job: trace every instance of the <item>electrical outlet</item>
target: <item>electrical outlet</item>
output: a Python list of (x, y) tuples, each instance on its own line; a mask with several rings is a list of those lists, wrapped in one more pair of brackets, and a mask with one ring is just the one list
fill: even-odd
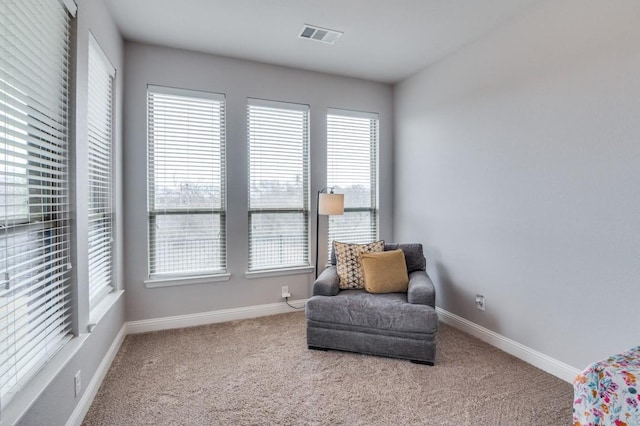
[(475, 303), (478, 310), (485, 311), (486, 307), (485, 302), (485, 298), (483, 295), (479, 294), (477, 294), (475, 299)]
[(74, 383), (75, 393), (75, 397), (77, 397), (80, 395), (81, 391), (81, 371), (79, 370), (74, 377)]
[(282, 286), (281, 290), (282, 292), (282, 298), (287, 298), (291, 297), (291, 294), (289, 292), (288, 286)]

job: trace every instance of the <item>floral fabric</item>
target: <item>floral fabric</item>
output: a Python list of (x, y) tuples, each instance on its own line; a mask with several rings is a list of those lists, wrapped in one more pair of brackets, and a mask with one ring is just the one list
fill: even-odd
[(640, 396), (638, 384), (640, 377), (640, 346), (620, 354), (615, 355), (605, 360), (594, 363), (575, 378), (574, 383), (573, 426), (591, 426), (600, 425), (625, 426), (640, 425)]

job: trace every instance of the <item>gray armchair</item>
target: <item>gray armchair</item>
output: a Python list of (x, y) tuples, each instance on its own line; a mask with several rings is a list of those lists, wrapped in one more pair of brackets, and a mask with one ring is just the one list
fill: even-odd
[(433, 365), (435, 358), (435, 337), (438, 326), (438, 319), (435, 309), (435, 288), (425, 269), (426, 264), (421, 244), (385, 244), (385, 250), (401, 249), (404, 253), (409, 279), (408, 291), (404, 293), (373, 294), (362, 290), (340, 290), (335, 257), (332, 253), (330, 266), (323, 271), (313, 285), (312, 296), (306, 304), (307, 332), (307, 344), (310, 349), (330, 349), (407, 359), (413, 362)]

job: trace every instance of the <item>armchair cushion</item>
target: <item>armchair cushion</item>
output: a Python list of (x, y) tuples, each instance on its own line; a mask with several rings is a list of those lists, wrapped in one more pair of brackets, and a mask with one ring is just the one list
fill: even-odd
[(419, 243), (399, 244), (386, 244), (384, 251), (400, 249), (404, 252), (408, 273), (410, 274), (415, 271), (426, 271), (426, 261), (423, 252), (423, 246)]
[(438, 326), (437, 314), (433, 308), (423, 305), (407, 303), (406, 294), (402, 293), (374, 294), (361, 290), (342, 290), (338, 295), (330, 297), (312, 297), (307, 303), (306, 307), (307, 319), (314, 322), (330, 328), (338, 328), (346, 326), (357, 327), (363, 332), (377, 333), (376, 330), (392, 332), (411, 333), (435, 333)]
[(367, 292), (376, 293), (406, 292), (408, 284), (408, 277), (404, 254), (401, 250), (391, 250), (389, 251), (370, 253), (363, 253), (360, 257), (364, 279), (364, 287)]
[(336, 254), (337, 260), (337, 270), (339, 278), (339, 285), (340, 289), (363, 289), (362, 269), (360, 259), (360, 253), (381, 252), (384, 250), (384, 240), (366, 244), (352, 244), (333, 241), (333, 248)]

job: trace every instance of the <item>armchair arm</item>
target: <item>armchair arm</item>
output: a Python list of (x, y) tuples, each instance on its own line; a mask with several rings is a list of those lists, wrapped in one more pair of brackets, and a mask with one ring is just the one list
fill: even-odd
[(408, 292), (407, 294), (408, 302), (414, 304), (419, 304), (428, 305), (435, 308), (435, 288), (433, 282), (425, 271), (413, 271), (409, 276)]
[(339, 287), (339, 279), (336, 266), (333, 265), (328, 267), (324, 270), (322, 272), (313, 284), (312, 291), (312, 295), (334, 296), (337, 295), (340, 290)]

